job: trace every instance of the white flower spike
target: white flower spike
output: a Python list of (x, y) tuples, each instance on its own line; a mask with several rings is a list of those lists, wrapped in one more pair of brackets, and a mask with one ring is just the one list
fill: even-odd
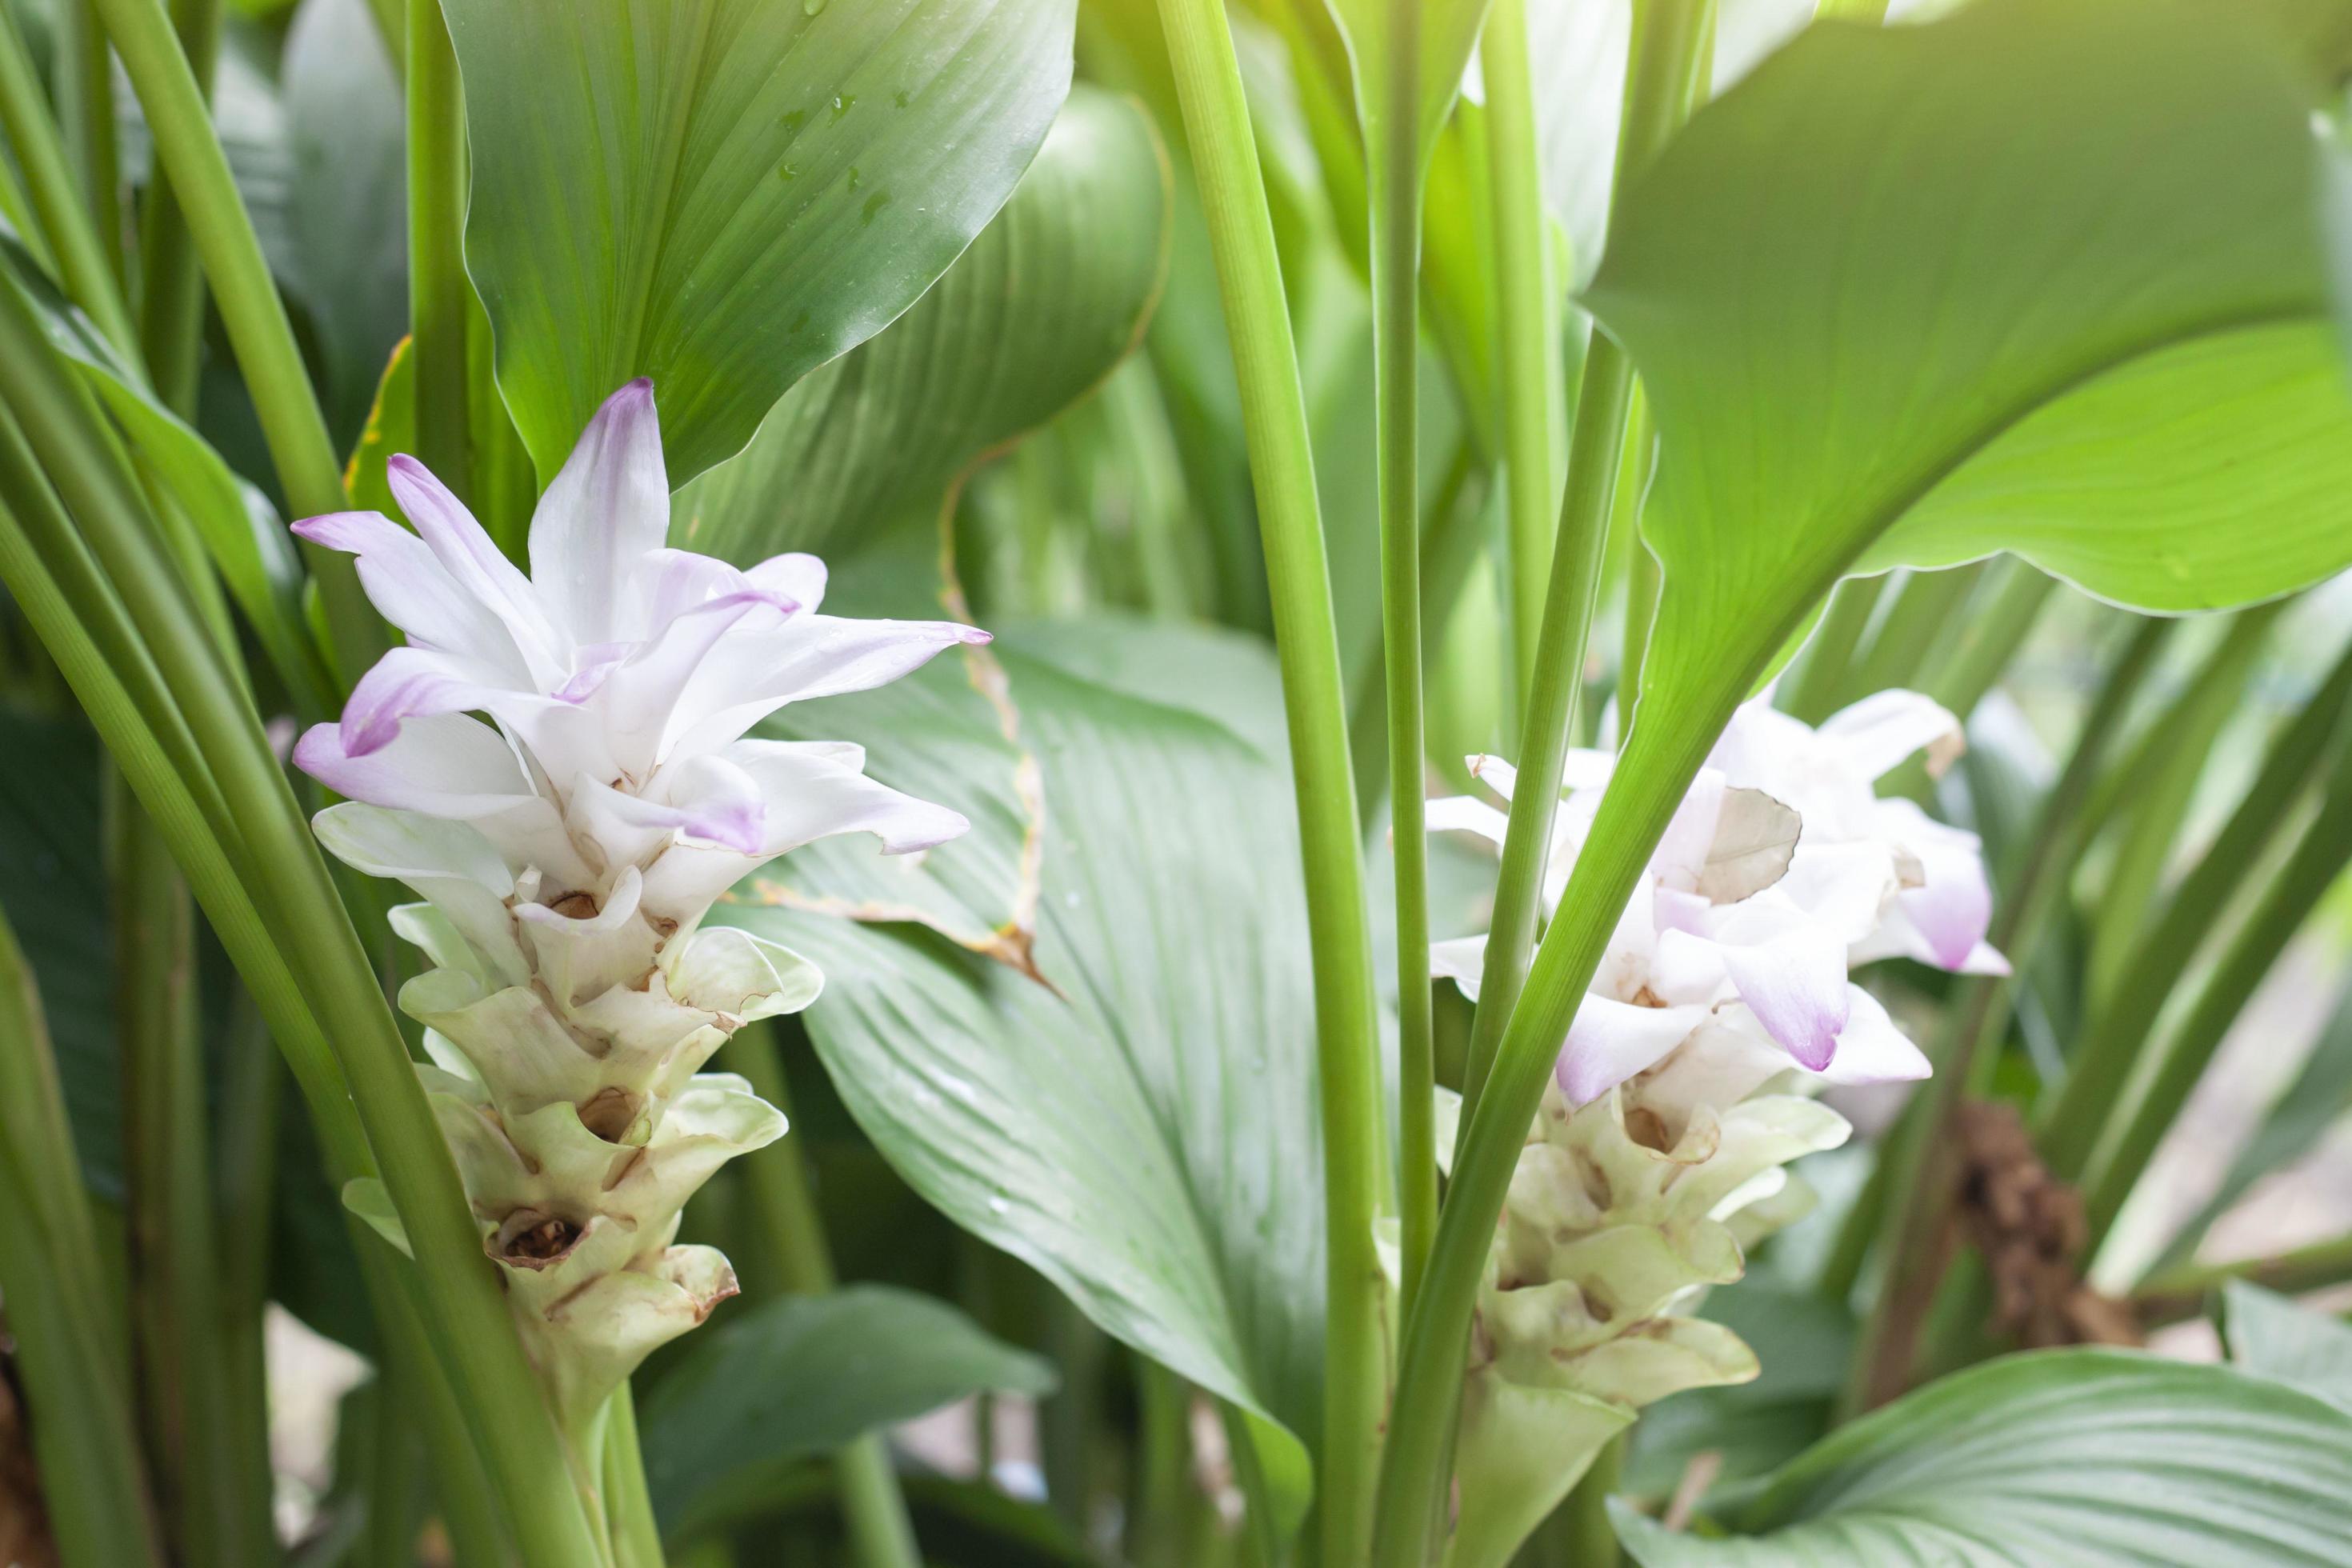
[[(700, 929), (713, 901), (767, 859), (827, 835), (872, 832), (890, 854), (922, 849), (964, 832), (964, 817), (866, 778), (858, 746), (745, 738), (754, 724), (789, 702), (878, 687), (985, 633), (958, 623), (849, 619), (819, 614), (825, 567), (809, 554), (782, 554), (747, 570), (666, 546), (670, 505), (651, 386), (640, 379), (599, 409), (532, 518), (528, 577), (504, 558), (467, 510), (413, 458), (393, 458), (389, 483), (415, 532), (373, 511), (331, 514), (295, 524), (303, 538), (355, 554), (368, 597), (407, 638), (361, 679), (339, 723), (316, 725), (296, 746), (296, 763), (349, 800), (320, 814), (315, 828), (329, 849), (362, 872), (401, 879), (427, 901), (394, 911), (394, 925), (436, 965), (402, 988), (402, 1007), (425, 1024), (435, 1067), (420, 1068), (530, 1350), (567, 1423), (585, 1422), (649, 1350), (697, 1323), (735, 1288), (731, 1268), (712, 1248), (672, 1246), (683, 1203), (722, 1162), (781, 1136), (783, 1120), (736, 1077), (698, 1070), (741, 1023), (806, 1007), (822, 979), (799, 955), (731, 928)], [(353, 1206), (381, 1223), (386, 1205), (358, 1193)]]
[[(1847, 1137), (1844, 1120), (1806, 1097), (1819, 1084), (1925, 1078), (1928, 1063), (1848, 972), (1851, 965), (1899, 954), (1951, 970), (2000, 973), (2007, 965), (1984, 941), (1991, 902), (1976, 837), (1932, 821), (1908, 801), (1876, 799), (1874, 781), (1917, 750), (1947, 761), (1961, 739), (1953, 716), (1914, 692), (1881, 692), (1813, 729), (1755, 701), (1740, 710), (1681, 804), (1617, 926), (1559, 1052), (1555, 1077), (1518, 1161), (1479, 1298), (1456, 1456), (1463, 1525), (1448, 1553), (1455, 1568), (1499, 1566), (1559, 1501), (1604, 1443), (1649, 1403), (1680, 1389), (1754, 1377), (1755, 1358), (1729, 1330), (1687, 1314), (1703, 1290), (1743, 1273), (1743, 1247), (1801, 1214), (1809, 1196), (1784, 1167)], [(1615, 764), (1609, 752), (1570, 752), (1541, 897), (1548, 911), (1560, 899)], [(1430, 803), (1429, 826), (1502, 840), (1507, 818), (1489, 805), (1463, 798)], [(1432, 968), (1475, 999), (1486, 939), (1472, 936), (1433, 944)], [(1472, 772), (1507, 799), (1517, 780), (1507, 764), (1478, 757)], [(1440, 1092), (1441, 1157), (1450, 1157), (1456, 1104)]]

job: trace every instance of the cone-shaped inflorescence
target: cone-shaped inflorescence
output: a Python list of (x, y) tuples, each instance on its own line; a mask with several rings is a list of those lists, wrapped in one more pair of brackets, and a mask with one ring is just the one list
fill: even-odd
[[(540, 503), (530, 529), (529, 576), (504, 559), (464, 507), (412, 458), (392, 458), (389, 483), (415, 532), (374, 512), (326, 515), (296, 525), (306, 539), (355, 554), (370, 599), (407, 638), (360, 680), (339, 723), (316, 726), (297, 746), (298, 765), (348, 799), (316, 819), (321, 842), (356, 869), (402, 880), (426, 901), (395, 910), (393, 926), (436, 965), (402, 987), (400, 1005), (425, 1025), (432, 1064), (420, 1069), (531, 1353), (566, 1424), (583, 1424), (650, 1350), (698, 1323), (736, 1287), (729, 1263), (711, 1247), (673, 1246), (683, 1204), (722, 1163), (780, 1137), (784, 1121), (739, 1078), (699, 1070), (736, 1027), (813, 1002), (821, 976), (797, 953), (703, 918), (725, 889), (768, 859), (829, 834), (873, 832), (892, 854), (930, 847), (964, 831), (962, 816), (866, 779), (856, 745), (745, 739), (751, 727), (786, 702), (875, 687), (909, 672), (943, 647), (986, 637), (962, 624), (849, 619), (819, 614), (825, 569), (814, 556), (783, 554), (747, 570), (664, 545), (670, 510), (652, 389), (638, 381), (607, 400)], [(371, 1220), (394, 1226), (380, 1193), (350, 1195)]]
[[(1952, 715), (1916, 693), (1882, 692), (1812, 730), (1758, 701), (1741, 710), (1692, 787), (1630, 900), (1570, 1029), (1513, 1178), (1478, 1300), (1457, 1452), (1460, 1526), (1448, 1552), (1451, 1568), (1504, 1563), (1608, 1442), (1643, 1406), (1671, 1393), (1754, 1377), (1755, 1357), (1729, 1329), (1689, 1314), (1705, 1288), (1740, 1278), (1745, 1248), (1804, 1211), (1807, 1195), (1784, 1167), (1845, 1141), (1847, 1122), (1810, 1097), (1822, 1085), (1924, 1078), (1928, 1064), (1871, 994), (1848, 980), (1849, 966), (1895, 954), (1956, 971), (2002, 972), (2005, 961), (1984, 942), (1990, 898), (1975, 836), (1935, 822), (1906, 800), (1876, 798), (1874, 781), (1922, 747), (1938, 768), (1960, 742)], [(1606, 752), (1571, 754), (1545, 887), (1548, 904), (1559, 899), (1614, 765)], [(1483, 801), (1433, 801), (1430, 824), (1501, 839), (1505, 818)], [(1475, 996), (1485, 938), (1435, 943), (1433, 967)], [(1481, 757), (1472, 770), (1507, 797), (1514, 781), (1508, 765)], [(1449, 1095), (1440, 1105), (1440, 1152), (1450, 1158), (1457, 1107)]]

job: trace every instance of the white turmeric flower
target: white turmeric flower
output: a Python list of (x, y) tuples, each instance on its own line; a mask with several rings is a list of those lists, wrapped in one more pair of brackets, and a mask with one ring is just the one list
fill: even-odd
[(425, 1025), (435, 1067), (420, 1068), (532, 1352), (568, 1421), (584, 1420), (652, 1347), (694, 1325), (735, 1288), (731, 1268), (712, 1248), (672, 1246), (682, 1204), (722, 1162), (780, 1136), (783, 1120), (736, 1078), (698, 1070), (741, 1023), (807, 1006), (821, 978), (799, 955), (732, 928), (699, 929), (717, 897), (767, 859), (830, 834), (872, 832), (891, 854), (929, 847), (964, 831), (964, 817), (866, 779), (855, 744), (745, 739), (751, 727), (787, 702), (877, 687), (914, 669), (944, 647), (987, 638), (961, 623), (847, 619), (819, 614), (825, 568), (813, 555), (782, 554), (748, 570), (667, 546), (668, 494), (651, 386), (638, 380), (608, 399), (540, 502), (530, 528), (529, 577), (504, 558), (466, 509), (414, 458), (393, 458), (389, 482), (415, 532), (375, 512), (334, 513), (296, 524), (303, 538), (355, 554), (370, 600), (408, 638), (361, 679), (339, 723), (315, 726), (296, 746), (296, 763), (350, 801), (320, 813), (315, 826), (326, 847), (358, 869), (403, 880), (427, 901), (394, 911), (394, 926), (437, 965), (403, 986), (401, 1006)]
[[(1741, 709), (1683, 800), (1621, 918), (1559, 1052), (1554, 1079), (1519, 1157), (1479, 1295), (1457, 1452), (1461, 1523), (1447, 1561), (1458, 1568), (1504, 1563), (1611, 1437), (1649, 1403), (1682, 1389), (1754, 1377), (1755, 1357), (1727, 1328), (1688, 1314), (1706, 1288), (1739, 1279), (1747, 1246), (1802, 1212), (1786, 1164), (1846, 1139), (1844, 1120), (1808, 1097), (1818, 1084), (1924, 1078), (1928, 1063), (1848, 972), (1851, 965), (1897, 953), (1957, 971), (2001, 972), (2004, 961), (1984, 942), (1990, 898), (1975, 837), (1933, 822), (1907, 801), (1876, 799), (1875, 779), (1923, 747), (1936, 759), (1960, 742), (1957, 720), (1924, 697), (1887, 691), (1811, 728), (1755, 701)], [(1573, 752), (1567, 762), (1542, 899), (1548, 912), (1560, 899), (1615, 764), (1608, 752)], [(1463, 797), (1430, 804), (1430, 826), (1502, 839), (1507, 818), (1491, 805)], [(1432, 966), (1475, 999), (1486, 938), (1434, 943)], [(1472, 771), (1507, 800), (1516, 781), (1508, 765), (1480, 757)], [(1454, 1106), (1441, 1105), (1441, 1152), (1450, 1156)]]

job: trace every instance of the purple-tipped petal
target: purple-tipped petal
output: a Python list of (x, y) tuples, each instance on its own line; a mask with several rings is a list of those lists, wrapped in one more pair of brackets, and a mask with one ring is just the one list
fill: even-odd
[(338, 723), (315, 724), (296, 744), (295, 765), (337, 794), (380, 806), (469, 819), (509, 809), (533, 798), (531, 787), (504, 739), (491, 727), (462, 713), (412, 718), (389, 744), (359, 757), (346, 751)]
[(664, 546), (669, 518), (667, 485), (651, 383), (640, 377), (613, 394), (592, 418), (573, 451), (541, 499), (531, 524), (529, 546), (532, 583), (560, 626), (580, 644), (634, 639), (622, 622), (625, 587), (641, 557)]
[(1828, 929), (1806, 923), (1761, 944), (1720, 948), (1726, 971), (1737, 991), (1768, 1032), (1806, 1068), (1818, 1072), (1830, 1066), (1850, 1016), (1853, 990), (1846, 979), (1846, 945)]
[(1589, 994), (1582, 999), (1555, 1067), (1556, 1080), (1571, 1105), (1581, 1106), (1601, 1098), (1612, 1089), (1657, 1064), (1706, 1021), (1709, 1010), (1702, 1006), (1646, 1007)]
[(352, 758), (365, 757), (391, 743), (407, 719), (461, 712), (483, 707), (491, 695), (459, 660), (424, 647), (404, 647), (390, 650), (361, 678), (346, 704), (339, 725), (344, 750)]
[(772, 626), (741, 627), (711, 647), (677, 699), (663, 746), (664, 756), (679, 756), (717, 750), (736, 740), (766, 715), (792, 702), (877, 688), (909, 673), (949, 647), (987, 643), (988, 634), (963, 623), (851, 619), (803, 613)]
[(297, 522), (292, 529), (300, 538), (357, 557), (357, 574), (371, 603), (415, 646), (438, 650), (472, 661), (484, 682), (529, 683), (530, 671), (505, 616), (454, 577), (443, 561), (423, 539), (379, 513), (356, 511), (320, 515)]
[(386, 477), (390, 489), (418, 534), (460, 589), (475, 597), (502, 622), (525, 658), (541, 679), (551, 679), (559, 657), (556, 638), (529, 580), (502, 554), (467, 509), (417, 458), (396, 453), (387, 461)]

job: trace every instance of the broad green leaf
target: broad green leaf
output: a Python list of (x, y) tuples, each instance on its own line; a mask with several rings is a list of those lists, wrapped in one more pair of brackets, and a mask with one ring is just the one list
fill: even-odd
[[(944, 552), (945, 507), (964, 476), (1097, 385), (1140, 339), (1166, 271), (1166, 158), (1149, 122), (1133, 102), (1084, 88), (1075, 92), (1010, 203), (925, 298), (900, 321), (788, 392), (746, 451), (681, 489), (674, 499), (673, 540), (747, 564), (786, 549), (822, 552), (834, 569), (826, 603), (849, 613), (928, 618), (963, 612)], [(918, 858), (885, 859), (864, 839), (814, 844), (747, 884), (740, 896), (877, 919), (920, 921), (971, 949), (1023, 967), (1034, 923), (1037, 769), (992, 652), (962, 648), (880, 692), (787, 710), (768, 732), (860, 742), (898, 787), (958, 804), (974, 824), (966, 836)]]
[[(1302, 896), (1294, 873), (1295, 823), (1285, 764), (1204, 716), (1123, 693), (1049, 665), (1011, 635), (997, 644), (1045, 784), (1043, 880), (1034, 956), (1045, 984), (957, 952), (927, 936), (782, 910), (722, 906), (716, 915), (791, 943), (826, 971), (828, 990), (807, 1016), (811, 1034), (850, 1111), (908, 1184), (965, 1228), (1037, 1268), (1106, 1331), (1251, 1414), (1262, 1452), (1296, 1504), (1305, 1496), (1305, 1450), (1318, 1425), (1322, 1277), (1320, 1169)], [(1256, 706), (1275, 678), (1263, 658), (1246, 682), (1222, 668), (1235, 695), (1197, 699)], [(1184, 669), (1172, 633), (1159, 634), (1171, 681)], [(1105, 623), (1090, 642), (1116, 643), (1121, 631)], [(1212, 644), (1200, 663), (1215, 669), (1226, 645)]]
[(2288, 1298), (2241, 1280), (2232, 1280), (2223, 1289), (2223, 1323), (2232, 1363), (2248, 1373), (2297, 1388), (2352, 1414), (2352, 1327), (2339, 1318), (2299, 1306)]
[[(1385, 83), (1401, 50), (1413, 50), (1418, 58), (1417, 139), (1425, 158), (1451, 110), (1485, 18), (1487, 0), (1325, 0), (1345, 42), (1352, 68), (1358, 110), (1370, 145), (1380, 142), (1372, 129), (1384, 111)], [(1409, 30), (1399, 26), (1399, 9), (1416, 25)]]
[(286, 217), (296, 244), (289, 282), (316, 324), (325, 363), (321, 391), (332, 431), (345, 440), (365, 416), (387, 353), (406, 330), (408, 309), (402, 84), (365, 0), (309, 0), (293, 16), (280, 67), (280, 89), (291, 167)]
[(2253, 9), (2198, 4), (1985, 0), (1938, 24), (1887, 29), (1814, 26), (1698, 117), (1624, 200), (1590, 303), (1636, 359), (1658, 416), (1664, 458), (1644, 527), (1666, 575), (1649, 683), (1702, 683), (1725, 668), (1750, 670), (1843, 573), (2014, 551), (2095, 594), (2146, 608), (2179, 612), (2264, 599), (2326, 576), (2352, 559), (2352, 403), (2320, 362), (2325, 305), (2314, 205), (2313, 84), (2276, 26)]
[(991, 1337), (953, 1307), (932, 1297), (895, 1288), (862, 1285), (815, 1297), (787, 1297), (739, 1311), (696, 1337), (646, 1399), (641, 1417), (648, 1484), (665, 1536), (677, 1539), (736, 1514), (768, 1493), (798, 1461), (834, 1450), (867, 1432), (907, 1421), (977, 1393), (992, 1392), (1043, 1397), (1057, 1385), (1051, 1363)]
[(1011, 200), (916, 306), (858, 349), (809, 374), (782, 398), (745, 450), (681, 489), (673, 500), (673, 537), (681, 546), (749, 563), (788, 549), (830, 553), (915, 510), (934, 518), (951, 484), (986, 456), (1036, 427), (1097, 384), (1138, 343), (1167, 272), (1167, 160), (1150, 121), (1135, 102), (1085, 87), (1075, 89)]
[(2063, 1563), (2069, 1568), (2284, 1568), (2340, 1564), (2352, 1532), (2352, 1416), (2308, 1394), (2223, 1367), (2177, 1363), (2130, 1352), (2083, 1350), (2014, 1355), (1944, 1379), (1838, 1431), (1717, 1515), (1731, 1539), (1672, 1532), (1621, 1503), (1612, 1505), (1622, 1542), (1642, 1568), (1879, 1568), (1899, 1562), (1969, 1568)]
[(131, 446), (194, 529), (235, 604), (247, 620), (288, 690), (309, 710), (324, 710), (331, 687), (316, 645), (308, 635), (299, 606), (303, 574), (289, 535), (259, 491), (238, 477), (203, 437), (152, 395), (142, 370), (128, 363), (80, 312), (65, 300), (12, 238), (0, 245), (0, 274), (18, 287), (52, 346), (79, 374), (121, 426)]
[(632, 376), (651, 375), (658, 389), (669, 478), (675, 487), (741, 448), (781, 395), (803, 374), (875, 334), (929, 288), (1009, 195), (1068, 91), (1075, 0), (583, 0), (560, 5), (444, 0), (465, 83), (473, 172), (467, 259), (495, 330), (499, 385), (543, 479), (551, 476), (599, 402)]

